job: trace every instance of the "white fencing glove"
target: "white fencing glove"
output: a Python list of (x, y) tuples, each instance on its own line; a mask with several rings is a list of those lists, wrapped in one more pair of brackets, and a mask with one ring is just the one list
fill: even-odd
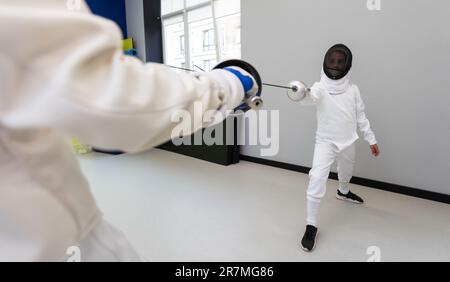
[[(223, 90), (224, 95), (222, 106), (218, 110), (223, 116), (224, 119), (233, 112), (238, 107), (245, 102), (245, 99), (250, 96), (254, 96), (259, 90), (259, 88), (255, 78), (246, 71), (238, 67), (227, 67), (223, 69), (216, 69), (207, 73), (203, 73), (201, 74), (217, 82)], [(217, 124), (217, 117), (214, 123)]]

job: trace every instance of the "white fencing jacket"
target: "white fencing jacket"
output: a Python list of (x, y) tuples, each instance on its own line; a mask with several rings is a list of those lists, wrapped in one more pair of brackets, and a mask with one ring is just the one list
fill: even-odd
[(317, 121), (318, 123), (316, 137), (316, 142), (327, 142), (336, 145), (341, 152), (352, 145), (359, 137), (357, 131), (358, 127), (363, 134), (365, 140), (371, 145), (378, 144), (375, 135), (371, 129), (370, 123), (365, 114), (365, 106), (361, 96), (359, 88), (354, 84), (351, 83), (348, 77), (343, 78), (337, 81), (330, 80), (322, 71), (322, 77), (320, 82), (315, 83), (308, 95), (302, 102), (304, 104), (313, 104), (317, 106)]
[[(62, 260), (68, 247), (75, 245), (86, 236), (101, 219), (101, 214), (92, 196), (87, 182), (81, 172), (77, 161), (66, 139), (73, 136), (96, 147), (136, 152), (151, 148), (170, 139), (172, 129), (177, 125), (170, 121), (174, 110), (188, 110), (195, 123), (193, 131), (202, 128), (202, 116), (205, 111), (218, 109), (234, 96), (243, 95), (243, 88), (238, 79), (228, 72), (221, 70), (198, 78), (185, 74), (180, 74), (157, 64), (144, 64), (134, 58), (123, 56), (122, 51), (122, 37), (119, 29), (113, 22), (91, 15), (84, 1), (46, 0), (0, 0), (0, 261), (33, 261)], [(200, 102), (204, 108), (194, 110), (193, 102)]]

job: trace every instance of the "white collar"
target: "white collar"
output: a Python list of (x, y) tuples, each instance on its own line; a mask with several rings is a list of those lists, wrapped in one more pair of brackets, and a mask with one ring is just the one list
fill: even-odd
[(349, 88), (351, 84), (350, 81), (348, 73), (344, 78), (337, 80), (333, 80), (331, 79), (327, 76), (326, 75), (322, 69), (321, 79), (320, 82), (325, 89), (332, 95), (339, 95), (345, 93)]

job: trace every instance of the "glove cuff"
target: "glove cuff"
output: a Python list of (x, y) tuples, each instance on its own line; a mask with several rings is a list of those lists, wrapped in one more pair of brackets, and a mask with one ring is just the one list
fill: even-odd
[(211, 79), (217, 83), (221, 89), (222, 94), (223, 93), (224, 97), (222, 105), (218, 111), (228, 110), (232, 110), (239, 106), (243, 101), (245, 94), (244, 89), (240, 80), (232, 73), (228, 71), (220, 69), (205, 73), (202, 73), (202, 75)]

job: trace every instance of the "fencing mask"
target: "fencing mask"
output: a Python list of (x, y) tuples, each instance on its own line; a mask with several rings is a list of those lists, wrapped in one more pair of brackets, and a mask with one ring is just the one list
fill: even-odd
[(327, 77), (333, 80), (338, 80), (344, 78), (349, 72), (352, 66), (352, 62), (353, 58), (351, 50), (346, 46), (342, 44), (337, 44), (330, 48), (327, 52), (325, 56), (324, 62), (323, 69)]

